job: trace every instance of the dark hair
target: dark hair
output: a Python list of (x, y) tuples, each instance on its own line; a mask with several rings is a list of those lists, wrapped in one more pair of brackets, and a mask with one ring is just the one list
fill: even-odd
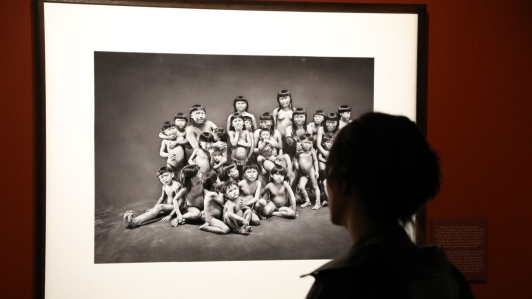
[(230, 180), (228, 181), (227, 181), (221, 186), (220, 190), (224, 197), (227, 191), (230, 187), (234, 185), (238, 187), (238, 183), (236, 181)]
[(259, 170), (258, 165), (254, 163), (248, 163), (243, 166), (243, 173), (244, 173), (248, 170), (253, 169), (257, 171), (258, 172)]
[(271, 177), (275, 174), (279, 174), (284, 176), (284, 180), (286, 181), (290, 180), (289, 179), (287, 175), (287, 171), (283, 166), (276, 164), (275, 164), (270, 171), (270, 181), (272, 181), (272, 179)]
[(213, 129), (213, 134), (217, 135), (220, 141), (225, 142), (227, 142), (228, 138), (228, 134), (227, 134), (226, 130), (220, 127), (216, 127), (218, 128)]
[(225, 181), (230, 180), (229, 172), (233, 169), (237, 169), (238, 171), (238, 168), (235, 163), (231, 163), (222, 168), (222, 172), (220, 178), (221, 180)]
[(438, 156), (430, 147), (423, 135), (414, 122), (403, 116), (395, 116), (379, 113), (368, 113), (344, 127), (339, 133), (330, 151), (326, 165), (326, 172), (328, 181), (331, 187), (338, 186), (347, 188), (346, 192), (356, 194), (364, 204), (370, 216), (379, 221), (389, 223), (400, 220), (404, 223), (408, 222), (413, 214), (428, 200), (434, 198), (440, 189), (440, 172)]
[(208, 142), (212, 143), (214, 142), (214, 138), (212, 134), (209, 132), (204, 132), (199, 135), (198, 142)]
[(275, 131), (274, 124), (273, 126), (274, 120), (274, 119), (273, 115), (269, 112), (266, 112), (262, 114), (259, 119), (262, 121), (272, 121), (272, 125), (270, 127), (269, 132), (270, 130), (270, 135), (273, 136)]
[(189, 115), (192, 122), (193, 123), (195, 124), (195, 120), (191, 117), (192, 113), (196, 111), (204, 111), (202, 112), (206, 113), (206, 108), (201, 105), (198, 104), (194, 105), (190, 108)]
[(218, 175), (213, 171), (206, 173), (203, 176), (203, 188), (209, 191), (211, 191), (215, 192), (217, 188), (217, 183)]
[(296, 135), (297, 125), (295, 124), (294, 117), (297, 115), (304, 115), (305, 117), (305, 119), (303, 125), (306, 133), (307, 129), (307, 114), (305, 109), (303, 108), (295, 108), (292, 114), (292, 123), (293, 135)]
[(334, 137), (331, 133), (325, 133), (322, 138), (322, 143), (321, 145), (323, 146), (325, 142), (332, 141), (333, 141)]
[(290, 92), (287, 90), (281, 90), (277, 95), (277, 101), (279, 106), (277, 109), (277, 111), (279, 111), (283, 108), (282, 107), (280, 103), (280, 98), (282, 97), (286, 97), (286, 96), (290, 97), (290, 109), (294, 108), (293, 107), (293, 99)]
[(192, 178), (194, 178), (198, 173), (200, 169), (201, 168), (197, 165), (186, 165), (182, 170), (181, 177), (182, 175), (182, 180), (181, 185), (186, 188), (187, 192), (191, 192), (190, 191), (192, 187)]
[(340, 107), (339, 105), (338, 111), (338, 115), (339, 115), (344, 112), (351, 112), (351, 107), (347, 105), (341, 105)]
[(237, 112), (236, 106), (236, 102), (241, 101), (245, 102), (246, 104), (245, 112), (246, 111), (247, 113), (249, 106), (248, 100), (245, 97), (241, 96), (237, 96), (239, 97), (236, 97), (233, 101), (234, 112)]
[(181, 112), (177, 113), (174, 117), (174, 123), (175, 121), (175, 120), (180, 119), (184, 119), (188, 124), (188, 118), (184, 113)]
[(292, 159), (296, 156), (297, 142), (295, 138), (289, 136), (285, 136), (285, 137), (283, 140), (283, 153), (288, 154), (288, 156)]
[[(327, 120), (328, 121), (336, 121), (337, 123), (336, 128), (330, 133), (336, 133), (339, 129), (339, 118), (337, 114), (333, 112), (332, 112), (327, 115), (326, 114), (324, 121), (326, 125)], [(327, 130), (326, 126), (327, 125), (323, 126), (324, 130), (325, 133), (330, 132), (325, 130)]]
[(244, 116), (242, 117), (244, 121), (244, 130), (245, 128), (245, 121), (248, 121), (248, 119), (251, 123), (251, 129), (252, 131), (250, 132), (253, 132), (255, 128), (254, 129), (252, 118), (249, 116)]
[(304, 134), (302, 134), (299, 138), (300, 141), (309, 140), (312, 142), (313, 142), (313, 138), (312, 134), (306, 133)]
[(230, 131), (236, 131), (236, 130), (233, 125), (232, 123), (234, 119), (238, 118), (242, 119), (243, 122), (244, 120), (244, 119), (242, 115), (243, 114), (241, 114), (237, 112), (233, 114), (230, 119)]
[(259, 134), (259, 138), (262, 133), (263, 132), (267, 132), (271, 135), (270, 136), (272, 135), (270, 130), (262, 129), (260, 129)]
[(173, 127), (175, 127), (175, 126), (172, 122), (168, 121), (165, 121), (161, 128), (161, 132), (165, 132), (164, 131)]
[(158, 169), (157, 173), (157, 177), (158, 177), (164, 173), (173, 173), (173, 170), (170, 168), (166, 166), (164, 167), (162, 167)]
[(324, 111), (320, 109), (321, 110), (317, 110), (314, 115), (315, 116), (317, 115), (325, 117), (325, 115)]

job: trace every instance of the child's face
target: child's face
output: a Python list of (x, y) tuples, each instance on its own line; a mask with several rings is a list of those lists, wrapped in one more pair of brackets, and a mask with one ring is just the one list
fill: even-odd
[(326, 150), (330, 150), (332, 146), (333, 142), (331, 141), (327, 141), (323, 143), (323, 145)]
[(187, 122), (185, 119), (175, 119), (175, 121), (174, 122), (176, 126), (180, 129), (182, 129), (186, 126)]
[(247, 130), (251, 130), (252, 128), (252, 124), (251, 120), (245, 120), (244, 123), (245, 127)]
[(238, 169), (234, 168), (229, 171), (229, 176), (234, 179), (238, 179), (239, 175), (239, 173)]
[(234, 120), (233, 118), (232, 124), (235, 129), (239, 128), (242, 129), (243, 127), (244, 122), (243, 121), (241, 118), (235, 118)]
[(265, 120), (261, 123), (263, 124), (262, 127), (263, 129), (267, 129), (268, 130), (273, 126), (273, 122), (270, 120)]
[(245, 110), (247, 107), (247, 103), (244, 101), (237, 101), (235, 104), (235, 106), (237, 110), (237, 112), (241, 112), (245, 111)]
[(174, 177), (173, 173), (169, 172), (166, 172), (159, 175), (160, 182), (164, 185), (170, 185), (172, 182), (173, 177)]
[(260, 136), (262, 139), (263, 140), (269, 140), (270, 136), (270, 132), (268, 131), (262, 131), (260, 135)]
[(311, 149), (312, 147), (312, 143), (313, 145), (312, 141), (306, 139), (306, 140), (301, 141), (301, 145), (303, 149), (303, 150), (307, 151)]
[(301, 114), (299, 114), (294, 116), (294, 122), (298, 125), (303, 125), (306, 119), (305, 115)]
[(315, 115), (314, 118), (314, 123), (318, 125), (320, 125), (323, 121), (324, 120), (324, 116), (320, 115)]
[(253, 169), (249, 169), (245, 171), (244, 175), (247, 180), (251, 181), (255, 181), (257, 178), (258, 173), (257, 170)]
[(211, 148), (212, 144), (213, 143), (200, 141), (199, 144), (201, 148), (207, 151)]
[(213, 158), (216, 163), (219, 163), (221, 161), (222, 157), (222, 156), (218, 154), (219, 155), (214, 155)]
[(277, 173), (271, 176), (274, 181), (274, 182), (279, 184), (283, 182), (284, 180), (284, 175)]
[(231, 199), (236, 199), (239, 195), (239, 189), (237, 185), (231, 185), (226, 191), (226, 196)]
[(175, 126), (174, 128), (173, 126), (169, 128), (164, 130), (164, 134), (167, 136), (175, 136), (177, 134), (177, 130)]
[(337, 124), (337, 121), (328, 120), (327, 122), (326, 120), (326, 125), (327, 131), (331, 132), (332, 131), (336, 128)]
[(349, 119), (351, 115), (351, 112), (347, 111), (348, 112), (344, 112), (340, 113), (341, 117), (344, 119)]
[(285, 97), (281, 97), (279, 98), (279, 102), (281, 106), (281, 107), (285, 108), (289, 106), (291, 100), (289, 96), (283, 96)]
[(203, 111), (200, 110), (192, 112), (191, 117), (196, 123), (200, 124), (204, 123), (206, 118), (206, 113)]

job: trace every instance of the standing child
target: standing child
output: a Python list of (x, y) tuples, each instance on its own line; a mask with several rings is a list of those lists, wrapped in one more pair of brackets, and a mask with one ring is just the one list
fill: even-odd
[[(261, 182), (257, 180), (258, 176), (258, 166), (255, 164), (246, 164), (243, 169), (243, 174), (244, 180), (241, 180), (238, 184), (240, 189), (240, 193), (245, 205), (253, 209), (255, 208), (255, 203), (259, 200), (260, 196)], [(251, 225), (260, 225), (260, 218), (257, 214), (253, 213), (250, 221)]]
[(177, 127), (169, 121), (166, 121), (161, 128), (161, 133), (168, 137), (162, 140), (161, 144), (160, 153), (161, 157), (167, 158), (167, 167), (171, 168), (174, 172), (178, 173), (184, 161), (185, 154), (184, 150), (182, 146), (176, 146), (173, 144), (176, 140)]
[(257, 201), (256, 206), (257, 215), (258, 214), (266, 217), (275, 216), (291, 219), (295, 219), (298, 215), (296, 205), (296, 200), (293, 192), (288, 182), (287, 173), (286, 169), (279, 165), (275, 165), (270, 171), (270, 178), (271, 182), (265, 186), (261, 193), (261, 195), (269, 194), (269, 199), (268, 201), (262, 198)]
[(244, 124), (244, 129), (248, 131), (249, 132), (250, 140), (250, 147), (248, 151), (248, 162), (252, 157), (254, 152), (253, 150), (255, 147), (253, 136), (254, 130), (253, 124), (253, 120), (251, 117), (247, 116), (243, 116)]
[(223, 212), (224, 223), (229, 226), (232, 231), (238, 234), (242, 234), (247, 235), (251, 231), (251, 227), (249, 227), (249, 222), (253, 213), (250, 208), (245, 205), (243, 199), (239, 197), (239, 188), (237, 182), (230, 180), (225, 183), (224, 188), (224, 195), (226, 199)]
[(191, 147), (187, 139), (186, 132), (186, 127), (188, 123), (188, 118), (184, 113), (178, 112), (174, 117), (174, 124), (177, 129), (174, 135), (168, 135), (163, 132), (162, 131), (159, 135), (160, 138), (172, 141), (168, 143), (168, 148), (173, 149), (176, 147), (182, 147), (184, 154), (184, 162), (186, 162), (186, 157), (191, 154)]
[(298, 158), (295, 164), (295, 168), (300, 170), (300, 177), (298, 187), (304, 197), (305, 201), (301, 206), (302, 207), (310, 206), (311, 204), (306, 187), (309, 179), (315, 192), (316, 199), (316, 203), (312, 209), (315, 210), (321, 208), (320, 195), (320, 191), (319, 186), (317, 180), (319, 176), (319, 172), (318, 161), (316, 156), (316, 152), (312, 150), (312, 146), (313, 140), (311, 135), (307, 133), (301, 136), (300, 139), (302, 150), (302, 152), (298, 153)]
[(212, 143), (214, 142), (214, 138), (212, 134), (208, 132), (203, 132), (199, 137), (199, 147), (194, 150), (189, 160), (189, 165), (198, 165), (200, 168), (200, 172), (204, 174), (209, 172), (214, 164), (214, 161), (211, 154), (210, 155), (211, 147)]
[[(143, 214), (133, 219), (133, 211), (129, 210), (123, 214), (123, 220), (126, 228), (135, 228), (145, 224), (150, 221), (158, 217), (162, 213), (170, 213), (174, 210), (174, 206), (172, 202), (173, 199), (181, 185), (177, 181), (173, 181), (174, 173), (170, 167), (162, 167), (157, 171), (157, 175), (162, 185), (162, 194), (153, 208), (148, 210)], [(162, 219), (162, 221), (169, 221), (171, 216), (167, 216)]]
[(340, 105), (338, 109), (338, 115), (340, 116), (339, 125), (339, 129), (343, 128), (344, 127), (351, 122), (350, 118), (351, 114), (351, 107), (347, 105)]
[[(325, 190), (324, 182), (325, 178), (326, 162), (327, 158), (333, 143), (333, 136), (331, 133), (327, 133), (323, 136), (322, 141), (322, 148), (325, 150), (324, 153), (319, 152), (318, 156), (320, 173), (319, 178), (319, 185), (321, 189), (319, 190)], [(322, 201), (321, 206), (325, 208), (328, 204), (327, 197), (325, 194), (325, 199)]]
[(317, 110), (314, 115), (313, 118), (313, 122), (307, 125), (308, 130), (313, 136), (314, 143), (316, 142), (318, 129), (320, 127), (322, 127), (322, 124), (325, 117), (324, 111), (322, 110)]

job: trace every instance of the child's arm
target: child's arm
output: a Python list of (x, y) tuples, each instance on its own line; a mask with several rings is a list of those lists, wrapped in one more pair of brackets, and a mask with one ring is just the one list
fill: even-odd
[(238, 131), (233, 131), (229, 132), (229, 137), (232, 147), (236, 147), (238, 145), (239, 133)]
[(326, 162), (326, 160), (322, 154), (320, 153), (318, 156), (319, 162), (327, 163)]
[[(158, 205), (162, 203), (165, 198), (166, 193), (164, 189), (164, 185), (162, 188), (162, 193), (156, 204), (155, 204), (154, 208)], [(149, 211), (148, 209), (147, 211)]]
[(257, 125), (256, 120), (253, 114), (249, 113), (250, 116), (252, 120), (252, 128), (255, 129), (257, 128)]
[(174, 208), (172, 212), (171, 212), (169, 216), (173, 216), (175, 214), (178, 221), (181, 221), (182, 219), (182, 215), (180, 209), (181, 203), (184, 199), (185, 201), (185, 196), (187, 193), (187, 191), (185, 187), (182, 187), (176, 194), (172, 201), (173, 203)]
[(296, 200), (293, 192), (292, 189), (288, 183), (285, 180), (283, 184), (289, 195), (290, 205), (291, 203), (291, 208), (295, 213), (296, 209)]
[(269, 190), (270, 184), (267, 184), (264, 189), (260, 191), (260, 196), (264, 196)]
[(161, 144), (160, 151), (160, 156), (166, 158), (170, 156), (171, 154), (167, 152), (166, 148), (167, 148), (166, 144), (166, 140), (163, 140)]
[(165, 134), (162, 132), (160, 132), (159, 135), (160, 138), (163, 139), (172, 139), (176, 137), (174, 136), (169, 136)]
[(194, 158), (195, 160), (195, 158), (197, 154), (197, 150), (198, 152), (199, 148), (195, 148), (188, 161), (190, 163), (188, 164), (194, 165), (196, 164)]
[(319, 151), (319, 152), (326, 156), (327, 152), (321, 145), (324, 132), (323, 126), (322, 128), (321, 126), (318, 130), (316, 143)]
[(244, 203), (246, 206), (250, 206), (252, 205), (259, 200), (261, 192), (260, 190), (261, 188), (261, 182), (259, 181), (258, 180), (257, 189), (253, 198)]
[(316, 178), (318, 178), (319, 174), (319, 164), (316, 156), (316, 152), (314, 151), (312, 151), (311, 154), (312, 154), (312, 158), (314, 163), (314, 167), (315, 173)]
[(242, 131), (241, 134), (244, 134), (244, 140), (241, 140), (237, 142), (237, 146), (238, 145), (249, 148), (251, 145), (250, 139), (249, 136), (249, 132), (247, 131)]
[(199, 146), (198, 142), (194, 133), (194, 128), (191, 126), (190, 126), (186, 128), (186, 138), (189, 143), (190, 143), (191, 147), (195, 149), (199, 147)]
[(255, 146), (254, 141), (250, 133), (248, 131), (248, 137), (250, 142), (250, 146), (248, 152), (248, 158), (252, 158), (250, 157), (252, 156), (254, 152), (254, 148)]
[(222, 157), (219, 163), (215, 164), (213, 167), (213, 169), (218, 169), (222, 166), (227, 162), (227, 158), (223, 156)]

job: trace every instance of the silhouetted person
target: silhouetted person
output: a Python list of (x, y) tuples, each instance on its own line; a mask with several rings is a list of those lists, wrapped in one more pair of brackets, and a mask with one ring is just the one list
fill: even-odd
[(414, 123), (406, 118), (378, 113), (368, 113), (344, 127), (338, 134), (331, 149), (326, 163), (327, 185), (331, 220), (334, 224), (344, 226), (348, 231), (354, 244), (347, 254), (328, 263), (311, 273), (317, 279), (306, 298), (419, 298), (444, 299), (473, 297), (468, 285), (459, 271), (449, 263), (442, 248), (438, 246), (415, 246), (401, 225), (408, 223), (419, 208), (439, 192), (440, 182), (439, 160), (435, 152), (431, 150), (423, 135)]

